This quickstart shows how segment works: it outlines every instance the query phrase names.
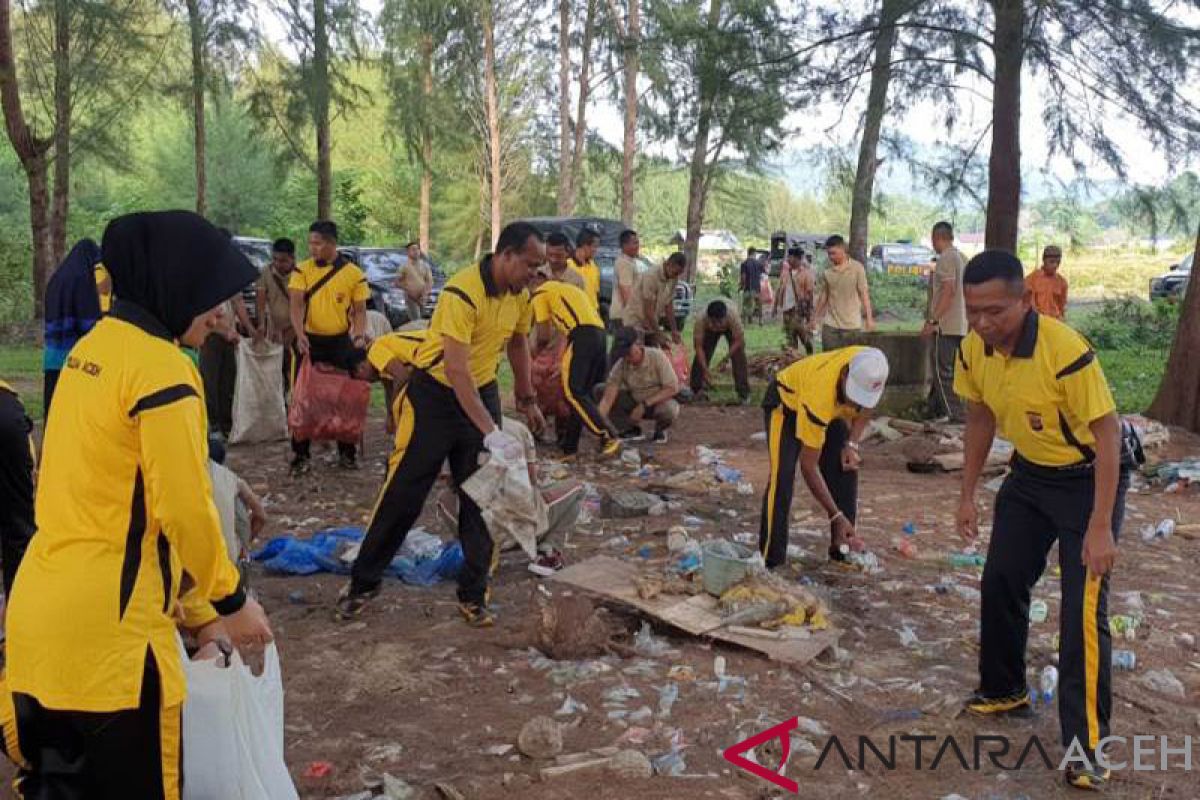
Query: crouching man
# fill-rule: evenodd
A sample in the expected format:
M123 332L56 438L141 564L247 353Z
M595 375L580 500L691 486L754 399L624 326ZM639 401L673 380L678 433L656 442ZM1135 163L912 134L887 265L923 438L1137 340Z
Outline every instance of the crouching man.
M601 415L610 419L626 442L643 440L642 422L653 421L652 441L660 445L668 441L667 431L679 415L680 407L674 398L679 391L679 382L669 359L662 350L646 346L641 332L627 326L616 333L612 351L613 367L601 394L599 409Z

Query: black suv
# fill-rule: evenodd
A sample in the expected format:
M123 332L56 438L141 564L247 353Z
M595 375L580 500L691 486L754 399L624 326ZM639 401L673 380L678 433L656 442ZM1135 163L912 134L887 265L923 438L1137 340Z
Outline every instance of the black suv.
M366 276L371 292L369 306L385 314L394 329L419 317L410 307L406 294L394 284L399 271L408 263L407 253L403 248L389 247L365 247L353 246L340 248L340 252L360 267ZM440 292L446 281L446 276L442 268L426 254L424 258L431 268L434 286L420 315L426 318L431 316Z
M534 226L545 236L556 232L563 233L573 244L584 229L596 232L599 237L599 247L594 259L600 271L600 308L603 319L608 320L614 287L614 269L616 258L620 254L619 235L627 227L619 220L594 217L541 217L521 220ZM681 281L677 285L673 303L676 316L681 326L691 313L694 291L692 286ZM639 259L643 272L653 268L653 262L642 255Z

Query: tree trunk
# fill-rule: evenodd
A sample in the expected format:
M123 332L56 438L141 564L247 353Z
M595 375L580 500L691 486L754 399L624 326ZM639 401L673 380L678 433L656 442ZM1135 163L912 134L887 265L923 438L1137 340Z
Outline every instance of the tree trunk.
M314 47L313 54L314 83L313 90L313 110L317 149L317 219L329 220L332 216L332 196L330 114L329 39L327 11L325 0L313 0Z
M54 104L55 108L53 172L54 180L51 198L50 234L51 260L54 266L62 259L66 251L67 221L69 213L72 111L72 72L70 46L71 37L69 0L54 0Z
M433 87L433 36L427 33L422 36L421 46L422 52L422 89L425 105L422 116L421 131L421 153L422 169L420 191L419 226L419 240L422 252L428 253L430 248L431 195L433 178L432 160L433 156L433 139L431 122Z
M489 184L490 228L491 243L493 250L500 234L502 217L501 188L501 164L502 158L496 71L496 60L492 0L485 0L483 18L485 89L485 98L488 139L487 155L488 159L487 179Z
M205 37L204 24L198 0L187 0L191 41L192 71L192 94L194 141L194 164L196 187L196 212L203 216L207 214L206 141L205 118L205 97L206 69L204 59L204 41Z
M876 42L866 114L853 190L850 225L849 251L851 256L865 264L868 249L870 216L873 203L874 182L878 165L877 154L882 122L886 112L891 73L891 57L896 38L895 23L902 11L900 0L883 0L880 15L881 25Z
M711 76L712 71L707 63L710 57L706 42L701 42L696 77L699 84L698 98L699 106L695 136L689 170L690 174L684 250L688 263L687 274L690 281L698 270L698 254L709 185L710 171L714 168L709 159L709 143L713 114L714 96L717 90ZM708 37L715 37L718 28L723 0L710 0L708 23Z
M45 285L53 265L50 229L50 209L47 155L51 141L34 137L23 112L12 40L11 0L0 0L0 102L3 112L6 133L26 175L29 189L31 232L33 252L32 282L34 315L37 320L43 318Z
M639 100L637 82L640 69L640 37L641 33L640 0L628 0L627 22L622 23L615 0L610 0L610 7L622 43L624 75L624 127L621 184L621 217L626 226L633 226L636 213L634 183L634 173L637 142L636 138Z
M1193 279L1189 281L1175 337L1162 381L1147 414L1164 423L1179 426L1193 432L1200 432L1200 359L1195 354L1200 351L1200 280L1195 279L1199 274L1193 266ZM1194 266L1200 259L1200 229L1198 229L1193 258Z
M574 213L578 200L579 187L586 150L586 113L590 95L590 60L594 31L595 0L588 0L582 40L578 103L575 121L574 141L568 189L569 202L565 213L569 215Z
M571 114L570 109L571 64L570 49L570 0L559 0L559 146L557 210L559 216L569 216L571 212L569 193L571 180L570 173L572 158Z
M1020 116L1021 110L1021 78L1025 46L1024 41L1026 17L1025 0L990 0L994 11L995 21L994 45L995 61L991 149L989 163L989 187L986 214L985 244L987 248L1015 252L1017 247L1021 184Z

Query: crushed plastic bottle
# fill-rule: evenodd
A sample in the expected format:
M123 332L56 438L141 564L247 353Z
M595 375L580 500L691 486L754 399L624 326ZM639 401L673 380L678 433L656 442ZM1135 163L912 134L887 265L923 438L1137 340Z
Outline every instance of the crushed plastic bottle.
M737 485L737 493L742 496L750 496L754 494L754 487L751 482L742 480Z
M634 650L638 655L649 658L657 658L674 654L678 655L678 651L674 649L664 640L654 635L649 622L643 622L640 629L634 638Z
M983 567L985 563L985 557L979 554L957 553L950 553L947 560L950 566L956 568Z
M1114 637L1120 637L1131 641L1136 639L1136 633L1141 621L1135 617L1127 615L1113 615L1109 621L1111 631Z
M848 546L842 545L846 548L843 552L848 562L858 567L864 572L868 574L876 574L882 572L882 568L879 563L878 558L875 554L869 551L859 552L848 552Z
M718 463L714 469L714 473L717 479L723 483L731 483L736 484L741 482L743 477L741 470Z
M1029 618L1031 622L1038 623L1042 623L1046 621L1049 609L1045 601L1038 599L1030 603L1029 614Z
M1157 539L1168 539L1174 534L1176 527L1176 523L1174 519L1169 518L1161 520L1156 526L1147 525L1142 532L1143 541L1151 541Z
M659 714L660 718L666 718L670 716L672 708L679 696L679 686L672 681L659 689Z
M1128 650L1112 650L1112 665L1114 669L1124 671L1132 671L1136 669L1137 659L1135 652Z
M1059 674L1057 668L1051 665L1047 665L1042 671L1039 685L1043 704L1050 705L1056 695L1059 679Z

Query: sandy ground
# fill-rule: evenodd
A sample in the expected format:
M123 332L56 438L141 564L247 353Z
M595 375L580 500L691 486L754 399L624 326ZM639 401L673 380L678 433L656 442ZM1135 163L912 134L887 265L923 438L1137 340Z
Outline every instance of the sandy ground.
M740 773L721 757L721 750L773 724L800 715L787 774L799 783L799 797L1002 798L1053 798L1076 794L1034 758L1021 770L965 769L952 755L931 771L929 750L917 770L911 743L900 742L894 772L870 757L864 769L850 769L835 755L816 768L816 752L835 734L855 761L859 735L884 745L889 735L953 736L967 749L974 735L1000 734L1024 742L1036 734L1054 760L1059 759L1057 711L1048 708L1032 720L981 721L956 715L978 676L976 634L978 569L952 570L939 555L958 546L951 526L958 492L955 476L910 474L896 444L868 446L862 480L860 529L884 565L882 574L868 575L826 562L824 533L804 487L797 488L792 542L801 547L793 569L827 599L842 636L841 649L801 669L783 667L753 652L698 640L660 626L654 631L678 652L655 660L614 655L591 661L550 664L531 654L527 627L541 598L564 590L530 574L520 553L506 553L494 584L500 624L487 631L470 630L458 619L452 583L417 589L393 581L360 621L335 624L330 610L343 578L327 575L299 578L255 574L253 584L275 625L284 669L288 761L303 799L354 796L385 772L409 782L418 798L442 797L435 784L448 784L467 798L757 798L781 795L764 781ZM1140 601L1145 616L1134 641L1117 645L1137 651L1137 670L1115 673L1114 733L1200 737L1200 651L1176 644L1179 633L1200 634L1200 594L1194 576L1200 543L1180 537L1146 545L1138 534L1142 526L1165 516L1200 522L1200 498L1141 486L1130 498L1125 543L1112 586L1111 613L1127 613ZM664 517L590 521L571 535L566 554L571 563L599 553L634 558L643 544L665 556L665 529L687 515L701 518L700 538L756 530L767 450L750 436L762 427L758 408L689 407L669 446L640 449L657 476L692 467L695 444L717 448L754 483L755 494L676 492L683 510ZM285 444L230 449L230 463L265 497L273 518L266 535L363 523L381 480L388 447L381 421L373 420L362 471L346 474L318 458L311 475L297 481L287 477ZM599 770L543 780L542 764L503 750L534 715L554 715L569 697L588 709L554 717L562 723L566 754L620 743L655 758L682 744L685 776L624 779ZM1177 767L1172 772L1122 772L1107 792L1122 798L1195 798L1200 780ZM1050 570L1035 591L1050 607L1049 619L1031 629L1028 665L1033 676L1054 659L1059 583ZM573 470L599 487L644 485L631 468L598 466L588 455ZM1140 683L1147 671L1166 668L1184 684L1186 699L1155 693ZM903 560L889 545L907 521L916 525L916 543L928 560ZM726 674L745 677L745 690L720 692L713 673L717 655L727 660ZM642 622L637 615L614 608L609 615L627 645ZM666 715L659 703L672 666L680 696ZM633 690L623 706L606 705L604 695L618 686ZM1176 437L1166 455L1196 454L1200 447ZM314 761L333 768L325 778L305 777ZM635 724L609 715L620 708L643 718ZM427 512L425 528L444 534ZM628 546L609 542L618 534L628 536ZM991 492L981 497L990 512Z

